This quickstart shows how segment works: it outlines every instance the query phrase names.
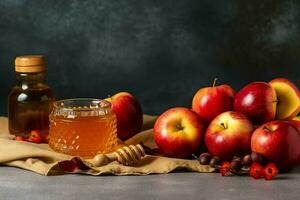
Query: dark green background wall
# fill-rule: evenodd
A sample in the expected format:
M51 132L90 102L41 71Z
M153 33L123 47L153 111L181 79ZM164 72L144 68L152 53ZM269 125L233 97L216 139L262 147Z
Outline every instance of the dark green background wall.
M102 98L120 91L128 91L134 93L140 100L146 113L157 114L172 106L189 106L192 96L197 89L211 84L213 78L218 77L220 83L227 83L238 89L247 83L254 80L263 80L267 81L275 77L282 76L289 78L300 86L300 1L256 0L244 1L158 0L73 0L58 1L52 0L0 0L0 114L6 114L6 97L14 81L13 64L15 56L26 54L44 54L48 56L49 63L48 82L53 88L59 98L82 97L97 97Z

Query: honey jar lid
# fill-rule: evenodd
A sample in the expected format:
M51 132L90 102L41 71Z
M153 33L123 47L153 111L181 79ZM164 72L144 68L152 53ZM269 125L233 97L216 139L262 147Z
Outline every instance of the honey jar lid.
M46 71L46 58L42 55L27 55L23 56L20 56L16 57L15 62L15 70L16 72L27 73L35 73L42 72Z

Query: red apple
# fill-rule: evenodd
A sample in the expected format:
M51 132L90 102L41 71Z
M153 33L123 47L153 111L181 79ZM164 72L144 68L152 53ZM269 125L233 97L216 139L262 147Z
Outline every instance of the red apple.
M298 113L300 110L300 92L296 85L289 80L285 78L277 78L269 82L271 86L275 89L278 101L276 111L276 119L291 119L295 117Z
M252 124L250 120L246 116L241 113L233 111L229 111L219 115L211 122L206 131L205 138L205 143L208 150L212 155L220 157L223 160L231 160L235 156L243 156L251 152L251 146L250 148L251 140L251 136L254 129Z
M159 116L155 123L154 128L154 139L159 148L164 155L171 157L182 158L186 158L191 156L195 152L199 149L204 131L204 126L201 120L197 114L191 110L186 108L180 107L176 107L168 110Z
M234 89L228 85L222 85L218 86L215 86L202 88L198 90L196 94L194 96L192 102L192 108L200 117L202 119L207 123L211 122L216 116L226 111L232 110L233 106L233 100L235 93Z
M290 170L299 164L300 154L300 134L295 126L293 126L290 122L286 121L272 121L262 125L254 131L251 142L251 147L252 151L258 153L262 155L269 160L275 163L282 172L286 172Z
M292 120L288 120L288 122L289 122L296 127L299 133L300 133L300 118L298 117L293 118Z
M117 122L117 134L119 139L124 140L125 140L133 136L137 133L141 131L142 126L143 122L143 114L141 106L137 99L131 94L127 92L122 92L118 93L113 96L106 99L104 99L112 103L112 111L116 114Z
M244 114L248 117L256 124L261 124L275 119L277 99L275 90L272 88L270 84L263 82L252 82L244 87L235 95L234 102L234 110L240 112Z

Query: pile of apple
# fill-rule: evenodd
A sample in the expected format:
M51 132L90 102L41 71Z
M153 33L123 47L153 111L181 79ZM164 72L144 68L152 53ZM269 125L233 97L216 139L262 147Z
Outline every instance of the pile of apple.
M268 82L253 82L243 87L237 94L234 89L228 85L215 86L215 80L212 87L207 87L199 89L194 96L192 102L192 109L181 107L171 108L159 116L154 125L154 139L160 150L165 156L180 158L187 158L194 154L199 152L203 142L207 148L208 154L218 158L223 162L231 161L235 158L242 158L252 153L260 155L270 163L275 165L281 172L286 172L300 164L300 119L296 117L300 109L300 93L296 85L289 80L284 78L278 78Z

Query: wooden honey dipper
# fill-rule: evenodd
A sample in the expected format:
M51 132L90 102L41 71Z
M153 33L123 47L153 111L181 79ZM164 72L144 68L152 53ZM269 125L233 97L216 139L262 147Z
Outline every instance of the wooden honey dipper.
M139 144L135 145L124 146L111 153L105 154L99 154L94 157L94 158L88 161L90 163L94 166L97 167L105 165L113 161L117 161L121 164L128 166L130 166L136 163L140 160L145 156L145 152L143 147Z

